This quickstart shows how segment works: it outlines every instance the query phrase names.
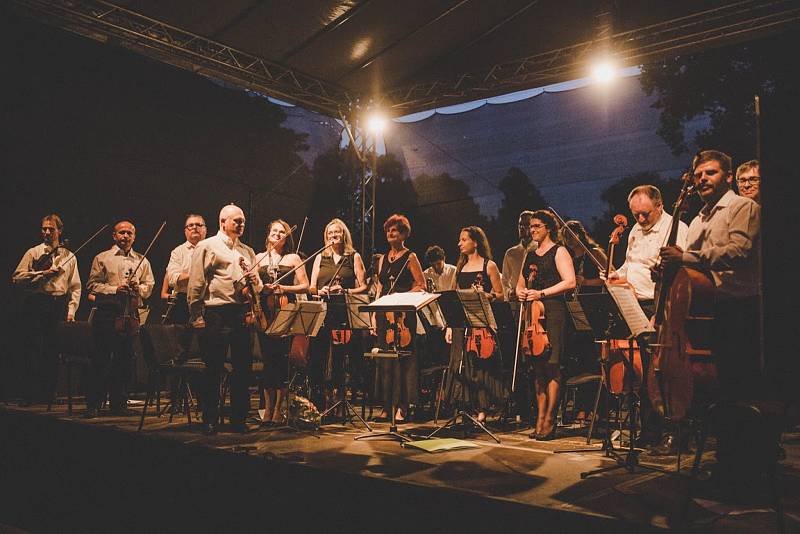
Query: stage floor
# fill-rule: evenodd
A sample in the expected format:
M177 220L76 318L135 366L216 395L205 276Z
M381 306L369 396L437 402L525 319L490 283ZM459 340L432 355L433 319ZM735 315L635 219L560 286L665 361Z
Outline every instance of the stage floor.
M532 530L538 525L548 532L569 531L585 526L596 531L637 532L670 528L679 516L689 478L640 469L632 473L621 469L582 480L579 473L615 464L600 452L555 454L556 450L585 448L586 428L562 429L561 438L546 443L527 438L529 430L497 430L500 445L476 430L468 439L479 447L435 454L403 447L396 441L373 439L356 441L352 438L365 432L362 426L327 424L316 433L285 430L259 430L255 424L247 435L222 432L210 437L201 434L199 423L188 427L185 415L176 415L171 424L166 417L147 416L144 429L137 433L139 418L102 416L92 420L80 419L83 405L76 405L75 417L68 416L64 405L56 405L49 414L43 407L1 407L0 416L7 446L0 449L7 479L19 481L4 503L19 503L0 514L0 522L33 532L50 531L56 524L46 517L47 509L30 507L31 499L42 499L40 487L66 483L71 471L60 472L65 461L84 466L80 478L113 476L114 466L105 474L98 464L130 462L129 468L118 475L122 480L87 481L88 486L126 484L139 473L144 480L132 485L144 487L169 485L176 474L144 474L158 462L134 459L137 454L155 455L171 465L186 459L186 468L217 474L231 457L273 470L247 488L248 494L263 488L263 496L244 499L264 503L265 517L276 517L292 502L290 527L323 517L305 514L295 499L325 499L340 494L345 502L325 504L331 514L340 508L351 520L329 523L327 531L359 531L361 526L383 520L389 527L413 520L422 531L450 530L449 526L489 532L506 522L514 530ZM766 487L753 489L752 499L735 504L722 502L701 485L688 506L688 527L697 532L776 532L776 517ZM800 531L800 435L788 434L785 441L787 457L782 463L787 532ZM675 471L676 457L660 459L641 454L641 463ZM78 523L66 523L78 530L93 530L98 525L59 509L56 513ZM423 436L434 429L433 423L400 425L401 432ZM72 506L97 506L104 501L88 489ZM145 514L149 505L128 495L122 497ZM683 473L687 475L693 455L682 456ZM376 432L389 429L387 423L370 423ZM285 497L272 499L269 495L280 494L283 484L289 484ZM70 481L65 492L81 494ZM442 436L462 438L461 432L448 432ZM713 452L705 453L704 463L713 462ZM591 445L599 450L601 443L596 438ZM375 479L391 484L374 486ZM188 503L204 502L187 496ZM198 487L189 477L185 484ZM45 470L41 464L56 466Z

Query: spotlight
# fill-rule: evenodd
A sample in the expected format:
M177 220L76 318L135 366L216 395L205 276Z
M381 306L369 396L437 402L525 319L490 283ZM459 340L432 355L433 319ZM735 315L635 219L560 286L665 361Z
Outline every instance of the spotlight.
M597 82L603 84L608 84L615 78L617 73L614 64L608 60L601 60L592 66L592 78Z
M366 123L366 127L368 131L372 134L378 135L382 133L385 129L387 125L387 121L385 117L379 113L371 113L367 118Z

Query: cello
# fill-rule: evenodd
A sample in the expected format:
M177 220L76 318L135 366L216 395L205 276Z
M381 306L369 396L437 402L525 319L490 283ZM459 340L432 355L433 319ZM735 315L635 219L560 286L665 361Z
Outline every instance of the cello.
M601 366L603 373L603 380L610 393L615 395L626 394L641 389L643 377L643 367L640 349L633 339L611 339L602 344L600 359L606 364ZM628 226L628 218L621 214L616 214L613 219L614 224L616 225L609 238L608 255L608 262L606 271L609 275L614 270L613 263L614 248L619 244L620 238Z
M654 319L658 333L658 340L648 373L647 388L651 403L659 414L677 422L685 417L693 405L710 401L716 387L716 367L711 358L710 335L713 312L715 285L709 274L682 265L662 269L660 280L656 289L656 312ZM687 210L686 201L696 189L690 183L691 176L686 172L682 189L673 209L673 219L668 238L668 246L674 245L677 241L679 217Z

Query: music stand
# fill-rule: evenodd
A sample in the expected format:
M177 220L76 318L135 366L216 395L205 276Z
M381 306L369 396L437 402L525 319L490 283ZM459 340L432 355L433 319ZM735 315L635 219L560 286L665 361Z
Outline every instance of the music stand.
M370 304L358 306L358 312L397 312L416 313L433 302L441 296L437 293L415 292L406 292L402 293L393 293L381 297ZM396 420L396 407L393 402L390 407L391 415L390 427L388 432L372 432L356 436L355 440L371 438L386 437L404 442L412 440L398 432ZM396 360L411 355L411 351L403 351L396 345L400 335L395 335L393 345L389 350L383 351L376 349L364 353L364 357L371 358L387 358Z
M487 297L486 293L472 289L459 289L455 290L445 291L440 294L439 304L448 327L453 328L464 328L465 332L458 375L462 378L461 383L461 404L456 414L426 437L431 438L443 429L457 425L458 418L461 417L464 431L464 437L467 437L466 420L469 419L472 423L498 443L502 442L479 421L464 410L466 403L466 390L467 384L462 375L464 360L467 356L466 347L466 328L489 328L493 334L497 332L497 326L493 312Z
M640 335L654 330L638 303L633 292L625 286L613 286L607 283L608 293L583 294L577 296L597 339L604 339L609 345L612 339L628 339L632 341ZM613 446L610 429L606 420L606 430L602 447L598 449L559 450L555 453L574 452L603 452L605 456L616 460L616 465L580 473L581 480L593 475L623 468L633 474L637 467L659 472L666 472L658 467L639 464L638 457L640 452L634 448L635 423L639 401L639 394L631 388L628 392L623 393L627 398L629 410L628 417L629 444L625 453ZM633 343L629 344L629 358L622 358L625 373L628 383L632 383L633 365ZM601 358L601 373L606 377L610 376L608 366L609 358ZM594 410L596 414L600 391L598 390ZM606 384L605 390L608 397L609 392Z
M315 337L323 324L327 310L327 303L319 301L305 301L299 300L281 308L276 315L275 319L266 330L265 334L269 336L282 337L297 335L306 335L310 337ZM298 432L305 430L291 424L290 419L291 402L293 395L291 385L291 361L287 356L286 420L285 424L267 429L271 431L288 429ZM311 434L318 438L316 434Z
M359 307L369 304L369 296L365 294L356 294L344 293L329 296L328 309L326 319L332 330L371 330L371 323L368 312L360 312ZM372 428L357 412L347 398L347 392L345 388L341 399L320 414L321 425L324 418L338 407L344 405L346 415L346 420L355 426L353 422L353 415L371 432ZM333 343L332 339L328 342Z

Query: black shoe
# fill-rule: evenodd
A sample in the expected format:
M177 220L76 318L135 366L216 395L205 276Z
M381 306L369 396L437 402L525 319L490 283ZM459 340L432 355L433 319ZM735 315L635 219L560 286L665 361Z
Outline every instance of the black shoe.
M550 441L556 439L556 434L557 426L558 425L554 424L551 430L548 434L541 434L537 435L536 439L539 441Z
M678 452L678 441L675 435L668 433L662 438L661 442L649 449L647 453L651 456L675 456Z
M229 428L231 433L245 434L248 432L248 428L244 422L235 422L230 424Z
M218 434L217 433L217 425L212 423L203 423L201 427L202 431L203 434L209 436Z
M533 432L531 432L528 437L533 440L538 440L539 438L539 434L535 431Z
M98 414L98 410L95 408L87 408L83 415L82 414L82 418L87 419L92 419L97 418Z

